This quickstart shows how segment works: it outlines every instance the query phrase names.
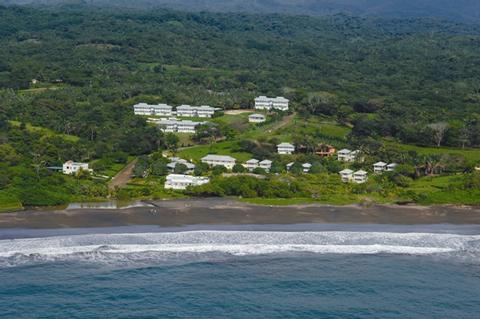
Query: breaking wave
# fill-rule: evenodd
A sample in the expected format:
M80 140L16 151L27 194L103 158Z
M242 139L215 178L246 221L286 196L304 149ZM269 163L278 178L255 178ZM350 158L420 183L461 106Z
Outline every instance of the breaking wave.
M31 262L67 261L76 260L113 263L136 262L157 262L184 259L199 261L239 256L282 254L286 255L303 253L318 254L388 254L452 256L467 259L471 262L480 262L480 235L470 235L423 233L347 232L336 231L324 232L275 232L245 231L192 231L190 232L124 234L96 234L20 239L0 240L0 266L14 266Z

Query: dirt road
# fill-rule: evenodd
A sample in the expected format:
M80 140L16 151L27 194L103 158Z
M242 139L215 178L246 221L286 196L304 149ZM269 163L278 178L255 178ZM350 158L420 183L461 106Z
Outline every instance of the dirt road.
M132 178L133 170L137 161L137 159L136 159L132 161L127 165L115 176L112 179L108 184L108 186L109 190L113 190L117 188L120 188L128 184L129 180Z

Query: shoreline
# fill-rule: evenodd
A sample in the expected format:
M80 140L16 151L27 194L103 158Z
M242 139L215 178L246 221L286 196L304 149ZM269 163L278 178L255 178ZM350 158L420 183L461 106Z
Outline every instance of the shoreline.
M44 229L67 228L90 228L134 226L182 227L196 225L262 225L319 224L343 224L418 225L448 224L457 225L480 225L480 207L466 206L424 206L372 205L368 206L356 205L337 206L333 205L308 204L287 206L261 205L251 204L231 199L217 198L205 198L203 199L191 199L148 201L138 202L138 206L122 208L87 208L42 210L30 209L14 212L0 214L0 229Z

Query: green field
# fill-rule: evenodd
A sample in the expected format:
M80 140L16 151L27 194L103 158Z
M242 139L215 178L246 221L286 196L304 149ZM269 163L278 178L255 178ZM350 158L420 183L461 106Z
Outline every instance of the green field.
M75 142L79 141L80 138L76 136L72 135L65 134L61 134L47 128L35 126L32 125L27 123L24 127L30 132L38 133L46 137L58 136L66 140L71 142ZM22 125L19 121L9 121L9 122L12 126L19 127Z

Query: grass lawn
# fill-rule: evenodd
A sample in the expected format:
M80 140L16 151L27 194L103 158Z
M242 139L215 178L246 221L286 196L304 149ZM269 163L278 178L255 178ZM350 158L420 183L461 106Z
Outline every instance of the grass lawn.
M26 129L30 132L36 132L43 135L47 137L56 136L62 137L64 139L71 142L77 142L79 139L79 137L71 135L63 134L55 132L54 131L47 128L42 127L34 126L30 124L26 124ZM20 127L21 123L18 121L9 121L12 126L16 127Z
M231 156L235 158L239 161L243 162L251 158L251 154L244 152L239 152L235 150L238 148L236 141L225 141L210 145L205 145L197 146L185 149L178 152L177 156L192 161L199 162L201 158L209 154L226 155Z
M18 199L11 195L5 192L0 192L0 212L2 212L13 211L22 209L22 205Z

